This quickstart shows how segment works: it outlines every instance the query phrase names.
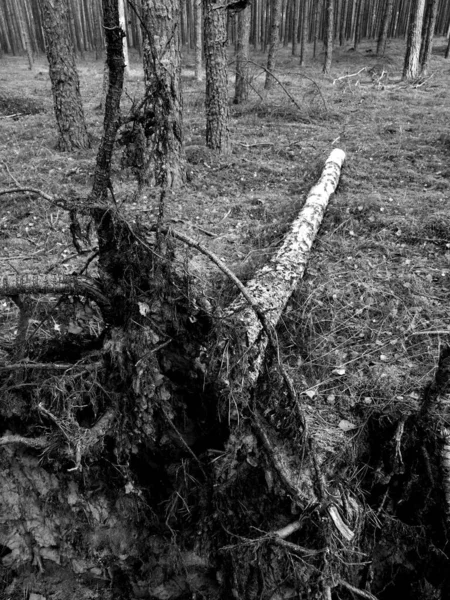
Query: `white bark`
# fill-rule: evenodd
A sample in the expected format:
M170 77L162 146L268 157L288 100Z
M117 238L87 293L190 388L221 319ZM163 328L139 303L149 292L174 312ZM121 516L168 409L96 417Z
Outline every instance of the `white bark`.
M310 191L304 206L294 222L280 249L246 286L247 291L265 315L268 324L274 328L304 273L312 245L322 220L331 195L336 190L345 156L344 150L334 149L328 158L319 181ZM267 344L267 336L262 334L262 323L244 297L240 294L227 309L227 313L246 334L246 344L249 348L258 343L258 353L249 375L250 388L256 383Z
M119 19L120 25L125 35L123 39L123 53L125 65L125 75L128 76L130 71L129 66L128 44L126 34L127 36L127 26L125 18L124 2L123 0L119 0L118 4L119 12Z

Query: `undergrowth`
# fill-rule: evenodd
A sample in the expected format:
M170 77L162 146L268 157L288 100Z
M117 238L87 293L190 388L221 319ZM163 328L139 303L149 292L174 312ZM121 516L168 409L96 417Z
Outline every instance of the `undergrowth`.
M280 52L277 75L279 82L267 98L262 91L264 78L254 64L250 103L232 107L231 123L233 150L229 157L216 157L204 149L204 87L189 76L184 77L186 146L188 150L190 181L183 190L169 195L167 205L168 223L196 238L225 260L244 281L250 279L276 249L333 147L341 147L348 153L338 190L332 201L312 253L307 275L291 302L280 327L281 349L303 398L324 405L338 405L342 416L368 415L375 411L396 415L416 405L425 385L434 372L441 345L448 340L450 325L447 314L450 249L450 193L449 146L441 127L450 121L450 108L447 101L449 63L439 54L433 55L430 80L411 86L400 82L404 46L392 42L383 63L389 71L389 81L373 84L368 71L379 63L366 42L358 53L335 50L332 77L324 78L319 60L300 70L286 49ZM0 149L0 187L33 185L58 196L83 197L90 190L95 150L64 154L57 151L49 82L43 58L33 75L22 58L3 58L5 86L0 99L3 118ZM84 269L95 275L95 262L88 253L79 257L72 249L66 214L26 194L4 202L0 217L1 273L42 272L76 273ZM98 109L103 64L83 61L78 64L88 125L94 140L100 137L102 119ZM115 163L115 192L130 220L152 221L156 213L156 196L150 189L141 206L133 203L134 183L130 175L120 170L120 156ZM192 275L205 284L209 294L225 304L236 293L204 256L193 256ZM125 113L142 90L139 64L134 62L123 103ZM16 310L3 301L1 335L7 344ZM345 77L366 67L355 79Z

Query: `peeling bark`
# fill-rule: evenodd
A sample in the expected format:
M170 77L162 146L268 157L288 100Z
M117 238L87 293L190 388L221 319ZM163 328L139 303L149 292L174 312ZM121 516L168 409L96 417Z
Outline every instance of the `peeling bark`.
M304 206L292 225L279 250L245 287L264 314L270 326L275 326L304 273L311 248L325 212L330 197L337 187L341 169L346 154L341 150L337 149L332 152L327 160L319 182L310 190ZM256 383L267 344L267 337L262 332L262 325L254 311L243 297L239 296L227 309L226 315L234 320L239 330L245 337L245 345L251 354L256 354L255 361L248 374L250 387Z

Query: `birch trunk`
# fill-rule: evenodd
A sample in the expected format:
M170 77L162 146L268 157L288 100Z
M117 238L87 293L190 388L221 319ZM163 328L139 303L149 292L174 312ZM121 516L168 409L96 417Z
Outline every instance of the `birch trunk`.
M279 250L246 286L248 292L265 315L269 326L275 326L304 273L312 245L321 223L330 198L338 184L341 168L345 159L345 151L334 149L326 162L320 180L310 191L305 204L297 218L292 224L290 231ZM246 345L252 354L257 348L255 366L249 374L249 381L252 386L258 377L260 365L267 345L267 337L262 332L261 322L247 302L241 295L228 307L227 314L235 319L240 331L245 331Z

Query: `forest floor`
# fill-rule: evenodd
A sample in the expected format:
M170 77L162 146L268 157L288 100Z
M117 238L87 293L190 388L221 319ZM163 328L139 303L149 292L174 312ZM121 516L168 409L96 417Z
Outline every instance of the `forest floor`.
M204 84L195 81L191 55L184 60L183 79L189 184L168 198L166 214L170 224L197 239L223 259L245 281L269 258L303 203L309 189L318 178L324 162L333 147L343 148L347 155L338 191L331 203L314 246L307 274L286 312L279 333L286 359L305 394L350 409L394 411L416 401L435 370L441 344L447 343L450 332L448 311L450 271L450 104L448 97L450 62L444 58L445 40L437 39L428 78L411 84L401 83L403 43L391 42L383 59L374 56L374 43L364 42L358 51L336 48L331 77L322 75L322 55L302 69L285 48L279 52L277 68L278 85L263 99L264 72L255 65L265 61L262 55L253 56L250 102L231 106L232 155L217 159L204 147ZM93 140L93 150L64 154L55 149L56 135L49 78L43 57L30 72L24 59L3 57L0 80L0 188L31 186L60 197L84 197L89 193L102 122L99 106L103 72L102 61L82 61L78 63L87 123ZM83 267L86 257L77 257L71 243L66 214L35 197L3 196L0 216L1 274L36 272L73 273ZM152 189L140 206L133 202L135 186L132 177L120 169L120 148L115 169L115 195L128 214L148 222L156 216L158 197ZM225 303L235 292L203 257L192 257L193 275L209 282L209 293ZM124 96L124 112L142 90L141 68L135 56ZM15 328L14 309L5 301L1 302L3 339L12 336ZM375 65L389 74L378 84L373 82L368 71ZM362 70L356 77L341 78Z
M317 178L330 151L337 146L347 153L337 194L332 199L313 249L306 275L286 310L278 331L284 360L304 402L330 406L330 426L352 429L352 419L361 424L375 414L392 422L417 407L425 386L434 376L441 348L450 338L450 257L450 101L450 61L444 59L445 41L437 38L428 77L408 85L400 80L405 46L400 42L390 42L384 60L374 56L375 43L364 42L356 52L348 48L336 49L330 78L322 75L322 55L302 69L286 48L279 52L276 75L279 80L266 98L263 93L264 71L252 63L252 91L248 104L231 106L232 155L217 157L205 148L204 84L195 81L191 55L184 60L185 135L189 180L183 189L168 195L165 214L170 224L196 239L220 257L245 282L274 252ZM78 61L87 124L94 144L91 150L68 154L57 151L52 98L46 63L42 57L29 72L25 58L3 57L0 63L0 189L17 186L38 188L57 197L83 198L89 194L103 118L99 107L103 73L102 61ZM31 194L3 196L0 214L0 274L45 272L71 274L82 270L90 254L79 257L73 248L66 213ZM121 169L119 147L114 170L114 193L128 218L151 222L157 214L158 194L151 189L139 206L134 200L135 184L131 175ZM236 292L205 258L188 251L189 270L216 303L226 304ZM17 325L16 310L9 301L0 300L0 347L13 341ZM143 90L141 67L135 56L123 101L124 113ZM368 71L375 65L389 74L375 84ZM265 65L265 57L257 53L251 59ZM51 325L56 333L66 326L55 321ZM95 261L91 262L87 272L95 275Z

